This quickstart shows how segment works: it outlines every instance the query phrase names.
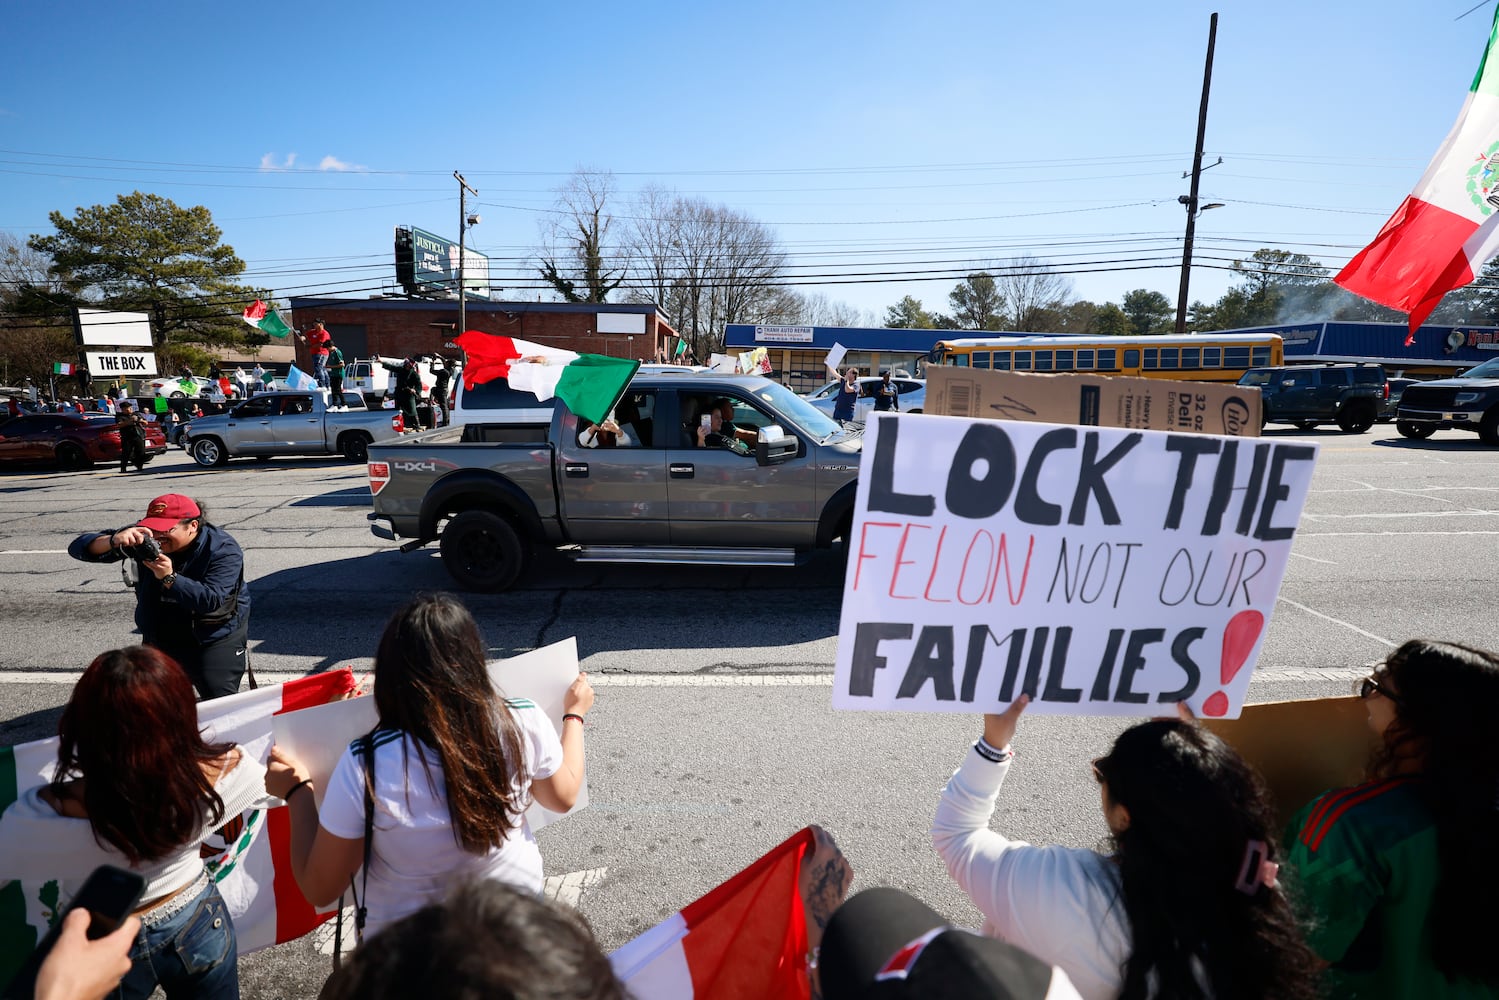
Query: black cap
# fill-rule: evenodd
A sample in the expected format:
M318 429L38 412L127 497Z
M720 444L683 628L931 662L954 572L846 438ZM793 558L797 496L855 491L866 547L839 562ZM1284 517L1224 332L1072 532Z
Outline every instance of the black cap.
M1065 974L1013 945L948 925L940 915L904 892L887 886L864 890L845 902L831 918L821 942L818 965L825 1000L886 1000L890 998L930 998L934 1000L1060 1000L1079 996Z

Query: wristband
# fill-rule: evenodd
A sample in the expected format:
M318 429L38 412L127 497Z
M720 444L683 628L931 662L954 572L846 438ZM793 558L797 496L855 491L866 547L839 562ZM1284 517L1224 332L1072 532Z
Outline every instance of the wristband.
M303 788L312 784L312 779L304 779L291 787L283 797L283 801L289 803L295 792Z
M585 720L583 715L575 713L565 713L562 718L564 723L569 719L574 719L578 721L580 725L585 725Z
M981 736L973 745L974 750L985 760L995 764L1008 763L1014 756L1013 750L1008 748L1000 749L995 748Z

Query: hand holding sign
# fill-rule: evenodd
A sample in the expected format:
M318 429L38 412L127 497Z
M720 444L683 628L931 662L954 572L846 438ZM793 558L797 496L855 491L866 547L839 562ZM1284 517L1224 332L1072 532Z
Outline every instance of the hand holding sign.
M1031 700L1029 695L1023 693L1001 714L984 714L984 738L993 748L1002 749L1011 744L1018 727L1019 718Z

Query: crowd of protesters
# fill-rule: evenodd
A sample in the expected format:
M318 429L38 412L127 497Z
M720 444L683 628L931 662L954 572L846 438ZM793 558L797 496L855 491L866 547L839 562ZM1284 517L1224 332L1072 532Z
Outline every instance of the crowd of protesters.
M1490 729L1499 707L1499 655L1462 645L1415 639L1399 647L1358 686L1376 749L1364 784L1319 795L1280 832L1258 772L1186 711L1130 727L1093 763L1107 845L1099 851L1024 844L993 828L1012 768L1028 696L983 719L981 733L938 798L930 836L938 856L984 917L982 936L956 929L894 889L860 894L832 917L814 973L825 996L986 996L1004 982L1014 995L1144 998L1499 997L1499 968L1487 953L1499 883L1499 746ZM193 695L220 696L238 688L239 676L222 678L146 613L142 646L104 652L85 670L60 718L60 754L53 780L10 806L35 835L0 842L0 880L49 872L70 890L101 855L147 879L135 931L81 944L71 923L59 940L71 974L41 966L36 996L103 996L86 983L108 980L119 996L237 997L234 926L197 852L204 835L243 809L287 806L294 880L310 904L327 907L352 885L364 944L326 987L328 997L555 996L538 985L577 981L573 996L626 996L584 922L567 908L540 900L543 863L524 811L533 802L563 813L576 802L585 771L584 725L595 695L581 672L566 693L560 732L532 702L507 697L491 682L479 627L459 600L441 594L416 598L391 617L377 645L374 672L375 729L348 747L322 790L288 751L272 747L264 764L241 747L204 741L197 728ZM249 601L241 567L217 567L218 590L190 581L185 553L239 553L191 497L165 496L133 527L81 536L73 554L94 562L125 557L150 536L161 551L145 564L158 585L138 592L143 603L210 608L222 619L230 576L247 628ZM244 633L232 609L222 624L242 647Z

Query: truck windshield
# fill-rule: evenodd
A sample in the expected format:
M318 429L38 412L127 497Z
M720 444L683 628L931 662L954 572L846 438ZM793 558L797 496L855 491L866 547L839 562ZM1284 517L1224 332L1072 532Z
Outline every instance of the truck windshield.
M1464 373L1459 377L1468 378L1499 378L1499 358L1494 358L1480 364Z
M794 392L779 384L766 380L764 384L755 388L753 393L772 408L794 421L803 432L820 441L840 430L840 425Z

